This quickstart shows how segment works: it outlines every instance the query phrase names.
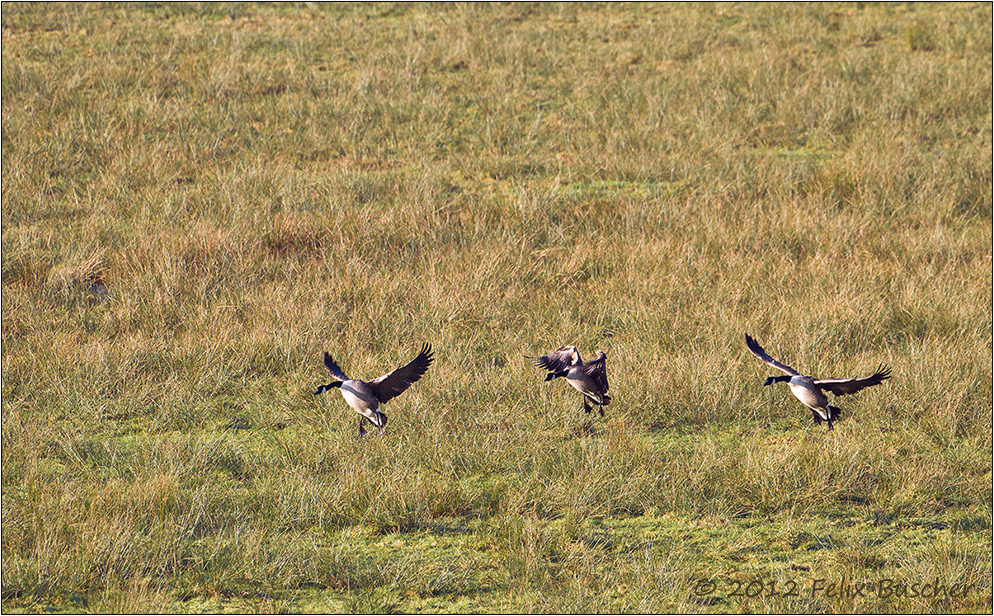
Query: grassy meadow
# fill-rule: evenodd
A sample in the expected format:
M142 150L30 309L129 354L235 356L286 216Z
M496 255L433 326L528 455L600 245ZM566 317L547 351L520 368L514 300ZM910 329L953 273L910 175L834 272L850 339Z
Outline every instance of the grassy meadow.
M992 612L992 11L991 4L699 5L5 5L2 16L2 604L3 612L479 612ZM437 357L424 379L386 406L387 434L357 439L356 415L337 393L310 395L327 377L320 354L328 349L350 375L371 379L411 359L426 340ZM836 401L844 414L834 433L817 426L784 385L762 387L771 372L745 349L745 332L806 375L867 376L881 363L892 366L893 380ZM603 419L581 413L579 396L561 381L550 383L526 359L568 344L607 352L612 401ZM876 584L869 593L827 591L826 584Z

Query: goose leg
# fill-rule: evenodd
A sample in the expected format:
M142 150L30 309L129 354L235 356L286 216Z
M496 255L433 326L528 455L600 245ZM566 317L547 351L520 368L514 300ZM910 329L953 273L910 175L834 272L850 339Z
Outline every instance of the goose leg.
M359 437L361 437L365 436L366 432L366 431L363 424L365 418L361 416L360 415L359 422Z
M604 418L604 413L603 406L602 404L599 404L598 407L600 417Z
M592 410L585 396L582 398L583 402L583 408L585 412L589 414Z
M832 406L828 404L827 408L829 415L829 419L828 426L830 430L834 430L834 422L840 418L841 414L841 410L837 407Z
M832 411L832 407L830 405L826 405L822 419L827 425L828 431L834 431L833 420L835 417Z

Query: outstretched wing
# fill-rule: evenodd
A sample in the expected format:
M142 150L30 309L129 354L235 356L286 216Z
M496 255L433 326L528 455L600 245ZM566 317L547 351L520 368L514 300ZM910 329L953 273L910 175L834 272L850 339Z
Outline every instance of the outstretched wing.
M349 380L349 378L341 369L328 352L324 352L324 364L333 377L341 381Z
M609 390L606 368L606 355L600 353L597 359L593 360L582 365L580 370L592 378L604 394Z
M425 343L419 355L406 365L398 368L374 380L367 383L381 403L385 403L403 392L424 375L433 359L431 344Z
M562 347L553 352L534 359L533 361L534 365L552 372L556 372L564 370L572 366L580 364L581 360L578 352L575 346Z
M766 364L783 372L789 375L800 375L797 371L790 367L770 357L757 342L746 333L745 338L747 346L752 353Z
M890 369L885 366L880 366L872 376L862 378L844 379L818 379L814 381L814 384L838 396L855 393L864 388L879 384L885 380L891 378Z

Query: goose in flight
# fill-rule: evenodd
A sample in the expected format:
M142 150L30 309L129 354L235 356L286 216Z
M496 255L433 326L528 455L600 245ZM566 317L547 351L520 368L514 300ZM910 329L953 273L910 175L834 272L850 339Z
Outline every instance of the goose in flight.
M774 359L752 338L746 333L745 338L748 349L757 357L771 367L784 372L787 376L773 376L766 379L764 387L777 382L787 382L792 393L800 402L812 410L815 423L827 422L829 431L833 429L833 423L841 416L841 410L830 404L825 392L830 392L836 396L856 393L864 388L879 384L890 377L890 369L882 365L872 376L861 378L839 379L817 379L811 376L802 375L792 368Z
M604 416L603 406L608 405L612 399L608 394L609 388L606 371L606 353L597 351L595 360L583 362L575 346L567 346L532 360L535 365L548 371L545 381L550 381L560 377L565 377L568 383L582 394L584 412L591 412L590 402L597 404L600 416Z
M401 394L424 375L433 359L431 344L425 343L418 356L409 363L371 381L349 378L327 352L324 353L324 364L334 379L329 384L320 386L314 395L318 395L333 388L339 388L344 399L359 415L359 436L365 435L364 421L370 421L382 434L387 422L387 417L378 407Z

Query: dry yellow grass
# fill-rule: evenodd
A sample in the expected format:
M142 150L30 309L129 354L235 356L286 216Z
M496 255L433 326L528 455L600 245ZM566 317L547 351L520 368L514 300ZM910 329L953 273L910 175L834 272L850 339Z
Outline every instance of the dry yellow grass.
M3 5L2 377L3 601L4 611L991 611L992 252L991 9L989 5L425 5L289 6L171 5ZM338 397L313 398L326 348L358 375L373 376L411 356L423 340L432 342L438 356L427 376L390 405L387 436L356 441L353 414ZM857 376L887 362L895 378L840 402L845 418L830 435L782 388L762 388L767 371L743 346L745 331L794 366L816 375ZM607 351L613 401L604 420L588 425L562 383L547 383L523 358L564 344ZM843 577L973 585L962 598L812 596L813 580ZM800 583L808 594L735 596L733 582ZM719 581L713 597L694 595L701 579Z

